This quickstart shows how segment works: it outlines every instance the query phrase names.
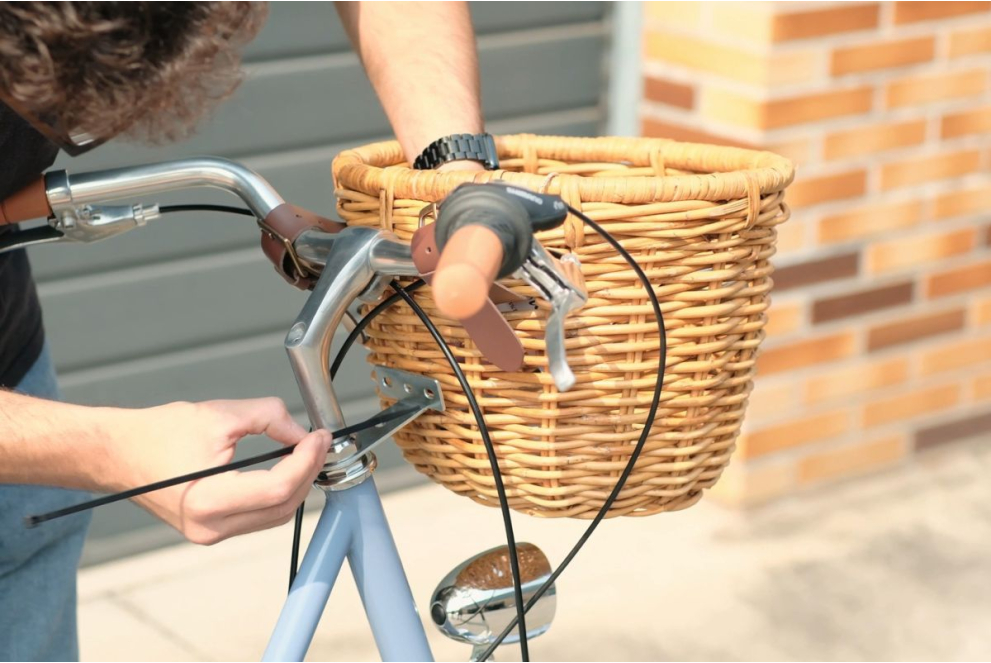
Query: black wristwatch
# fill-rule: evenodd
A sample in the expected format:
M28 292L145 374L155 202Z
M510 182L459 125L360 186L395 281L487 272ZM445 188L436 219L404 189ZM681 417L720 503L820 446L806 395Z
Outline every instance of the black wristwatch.
M435 168L450 161L463 160L469 160L481 162L488 171L498 169L499 165L495 143L493 137L487 133L481 134L455 134L438 139L425 148L423 152L414 160L414 168L423 170Z

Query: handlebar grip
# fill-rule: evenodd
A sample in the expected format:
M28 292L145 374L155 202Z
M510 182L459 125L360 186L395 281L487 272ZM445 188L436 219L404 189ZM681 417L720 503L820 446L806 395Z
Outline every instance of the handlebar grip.
M42 176L0 202L0 225L12 224L34 219L49 217L52 213L47 197L44 177Z
M494 231L484 225L469 225L458 228L446 242L431 283L436 305L445 316L459 320L466 320L481 311L489 297L489 292L499 272L504 260L503 242Z

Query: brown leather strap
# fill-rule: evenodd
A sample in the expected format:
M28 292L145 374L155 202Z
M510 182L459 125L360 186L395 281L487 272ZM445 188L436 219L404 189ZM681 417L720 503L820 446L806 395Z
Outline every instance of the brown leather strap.
M345 225L320 216L308 210L286 203L275 208L259 224L262 229L261 246L264 253L274 265L277 272L289 283L301 289L311 289L316 281L316 276L307 272L299 262L292 247L297 238L306 230L317 227L327 232L336 233L343 229Z
M495 283L489 293L489 299L480 311L473 316L460 322L484 356L502 370L509 372L519 371L523 367L524 351L521 342L498 309L495 302L519 302L527 299ZM414 234L411 241L411 249L413 261L424 280L429 284L439 259L439 255L434 234L434 226L430 224L419 228Z
M17 192L0 202L0 225L11 224L33 219L50 217L52 213L48 201L45 189L44 177L41 176Z

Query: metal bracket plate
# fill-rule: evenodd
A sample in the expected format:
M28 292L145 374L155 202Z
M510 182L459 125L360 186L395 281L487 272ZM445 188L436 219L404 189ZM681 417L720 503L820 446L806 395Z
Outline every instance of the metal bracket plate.
M419 374L411 373L392 368L376 365L372 374L376 381L379 392L386 397L403 401L412 397L422 396L425 405L424 409L432 409L443 412L445 408L440 385L438 381Z
M341 447L337 453L339 461L326 464L315 484L322 489L332 491L346 489L366 479L374 468L374 457L370 452L404 426L428 409L444 411L444 403L440 383L424 376L376 365L373 373L379 392L386 397L397 399L396 403L382 411L374 417L376 424L341 440Z
M444 411L444 403L440 383L436 380L420 375L382 366L375 366L373 373L379 391L384 397L397 399L396 403L384 410L376 418L380 420L376 425L361 431L355 435L354 443L357 448L357 455L365 454L428 409Z
M436 380L421 375L376 365L373 374L379 392L387 398L397 399L397 402L379 414L379 424L356 433L357 454L365 454L428 409L444 411L444 403L440 383Z

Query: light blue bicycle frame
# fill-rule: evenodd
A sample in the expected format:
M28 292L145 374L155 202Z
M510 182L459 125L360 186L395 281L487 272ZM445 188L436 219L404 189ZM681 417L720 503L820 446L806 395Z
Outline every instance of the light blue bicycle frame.
M381 658L386 661L433 661L432 654L373 480L369 479L344 491L326 492L326 502L318 524L264 655L264 661L301 661L305 655L345 557L349 561Z
M381 658L387 661L432 661L432 654L371 474L374 464L358 435L336 440L317 483L327 496L324 509L263 657L267 661L301 661L305 655L345 558L349 561ZM286 347L312 426L337 431L346 425L329 377L330 343L350 304L361 295L372 299L378 292L365 292L381 276L416 275L407 246L390 240L384 233L365 228L349 228L335 235L316 232L295 241L299 257L311 264L324 264L321 276L286 339Z

